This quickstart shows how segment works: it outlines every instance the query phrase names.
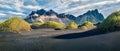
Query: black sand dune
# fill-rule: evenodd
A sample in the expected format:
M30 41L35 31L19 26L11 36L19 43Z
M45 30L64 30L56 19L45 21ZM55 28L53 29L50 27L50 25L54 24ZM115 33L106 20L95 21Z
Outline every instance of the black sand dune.
M93 29L88 31L77 33L75 33L65 34L53 37L53 38L60 39L70 39L79 38L91 36L97 35L104 34L104 32L97 31L96 29Z
M96 32L93 31L93 30L85 32L80 33L80 30L79 33L76 33L75 32L78 30L60 30L56 31L49 29L43 29L41 30L34 30L31 32L25 32L21 34L16 34L4 32L0 32L0 51L120 51L120 31L108 33L103 34ZM56 35L56 37L60 35L65 35L66 34L68 36L70 36L66 38L66 36L65 36L61 39L53 38L50 37L55 37ZM77 34L81 34L83 36L78 35L77 37ZM86 35L83 35L83 33L86 33ZM75 37L71 37L72 35ZM73 35L74 33L75 33L75 35ZM98 34L95 34L96 33Z

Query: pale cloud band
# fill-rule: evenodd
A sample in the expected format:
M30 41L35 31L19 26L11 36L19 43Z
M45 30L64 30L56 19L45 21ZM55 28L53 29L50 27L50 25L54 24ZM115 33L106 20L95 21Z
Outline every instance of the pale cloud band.
M0 13L0 16L6 16L6 14L2 13Z
M64 12L69 12L74 11L79 9L83 9L89 7L99 6L107 4L117 3L120 2L120 0L112 1L113 0L109 1L111 0L107 1L104 1L95 3L89 4L89 3L85 5L80 6L73 8L65 10Z

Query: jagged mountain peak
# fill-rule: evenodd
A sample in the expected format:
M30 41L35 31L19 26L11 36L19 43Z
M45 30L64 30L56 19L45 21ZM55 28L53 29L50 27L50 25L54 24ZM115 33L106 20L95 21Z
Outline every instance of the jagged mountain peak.
M52 12L56 12L54 10L51 9L48 11Z
M93 10L96 12L99 12L98 9Z
M99 13L98 9L94 9L96 10L89 10L85 13L82 15L89 14ZM80 14L78 17L81 16Z
M50 16L54 14L57 15L57 13L51 9L45 13L45 15Z
M41 9L39 10L36 11L38 12L45 11L47 10Z
M47 10L41 9L39 10L38 10L35 12L39 15L43 15L46 11Z

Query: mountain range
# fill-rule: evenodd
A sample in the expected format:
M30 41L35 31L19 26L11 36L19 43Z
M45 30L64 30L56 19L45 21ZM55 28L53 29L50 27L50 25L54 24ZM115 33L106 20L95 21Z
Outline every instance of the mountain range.
M53 21L62 23L67 25L71 22L74 22L78 24L79 25L83 24L85 22L89 21L95 24L99 22L102 22L104 20L104 16L100 13L99 13L98 9L92 10L87 11L87 12L82 15L77 16L77 17L73 15L64 13L59 14L56 12L52 10L47 11L43 9L39 9L41 10L33 11L24 19L28 22L31 23L38 22L42 22Z

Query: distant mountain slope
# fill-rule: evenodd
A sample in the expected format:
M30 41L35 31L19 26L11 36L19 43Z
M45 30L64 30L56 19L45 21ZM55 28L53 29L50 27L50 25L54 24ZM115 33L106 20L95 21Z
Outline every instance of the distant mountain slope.
M82 15L80 15L77 17L73 16L75 15L67 14L63 13L59 14L52 10L47 11L43 9L39 9L41 10L33 11L24 19L28 22L31 23L38 21L41 22L54 21L62 23L67 25L71 22L73 21L78 24L80 25L84 23L85 22L89 21L95 23L96 23L100 22L104 20L104 16L100 13L99 13L97 9L90 11L89 11Z
M100 13L99 13L97 9L91 11L90 10L82 15L79 15L76 20L77 25L78 24L82 24L87 21L94 23L96 23L100 22L104 20L104 16Z

